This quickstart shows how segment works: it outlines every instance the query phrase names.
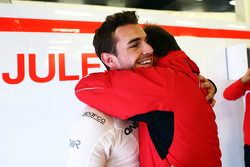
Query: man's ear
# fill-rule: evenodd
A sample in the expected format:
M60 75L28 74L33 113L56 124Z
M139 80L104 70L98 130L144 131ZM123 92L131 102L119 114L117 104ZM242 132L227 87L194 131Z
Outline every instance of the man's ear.
M102 53L101 56L102 61L106 64L105 65L109 66L110 68L111 69L116 67L116 56L114 54L106 53Z

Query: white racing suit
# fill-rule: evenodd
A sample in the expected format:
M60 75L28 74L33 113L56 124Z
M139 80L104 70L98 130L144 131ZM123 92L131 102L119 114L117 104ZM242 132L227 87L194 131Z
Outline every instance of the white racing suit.
M82 114L74 124L71 133L69 137L69 144L68 167L138 167L139 165L138 158L139 154L137 130L138 124L137 122L127 121L123 121L113 117L107 115L95 109L90 107L86 107Z

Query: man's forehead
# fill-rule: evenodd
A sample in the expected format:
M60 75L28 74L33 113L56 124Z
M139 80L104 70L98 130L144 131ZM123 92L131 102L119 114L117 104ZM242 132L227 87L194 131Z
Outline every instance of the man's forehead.
M117 28L114 34L114 37L117 42L123 40L121 41L127 42L125 41L129 42L130 40L137 39L144 39L146 35L146 34L143 29L139 24L130 24L122 26L121 26Z

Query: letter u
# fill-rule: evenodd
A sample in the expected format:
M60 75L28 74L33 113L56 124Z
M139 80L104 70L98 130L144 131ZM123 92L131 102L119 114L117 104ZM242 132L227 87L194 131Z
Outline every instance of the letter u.
M48 55L49 59L48 57L49 70L48 75L44 77L39 77L36 73L37 69L36 68L36 55L34 54L29 54L29 74L31 79L36 82L43 83L43 82L47 82L53 79L55 75L55 54L50 54Z

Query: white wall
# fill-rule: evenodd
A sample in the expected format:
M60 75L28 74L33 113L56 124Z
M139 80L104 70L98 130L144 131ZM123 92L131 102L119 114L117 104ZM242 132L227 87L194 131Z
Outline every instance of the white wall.
M70 130L71 124L81 111L82 105L74 96L74 86L78 80L59 81L59 66L58 53L65 53L65 69L67 75L73 75L81 77L82 73L81 58L81 54L95 53L91 44L93 33L66 33L44 32L32 32L3 31L0 26L0 48L1 52L0 57L0 72L1 76L0 81L0 132L1 136L0 141L0 166L7 167L55 167L66 167L67 147L69 143L67 136ZM236 44L245 43L250 47L250 39L199 37L181 35L176 37L177 41L183 49L199 66L203 75L211 79L216 83L218 90L216 95L217 103L214 109L216 113L222 152L223 167L243 167L243 140L242 127L243 111L242 98L235 102L229 102L223 99L222 92L227 85L233 81L227 81L227 76L225 48ZM123 10L125 8L119 8L77 5L56 4L44 3L21 3L16 5L10 4L0 4L0 17L60 20L92 21L97 22L103 21L106 15ZM137 10L142 22L148 21L162 25L168 25L186 27L201 27L211 29L236 29L242 31L250 31L249 25L241 23L220 21L215 19L195 18L193 16L173 15L168 12L145 10ZM37 73L40 77L46 75L48 71L48 53L55 53L55 64L56 70L54 78L50 81L43 83L34 82L29 75L29 68L28 63L30 53L35 53L37 62ZM25 77L23 81L17 84L9 84L4 81L2 77L2 73L9 73L13 79L17 76L17 53L25 53ZM101 63L97 59L89 58L89 64L97 64ZM87 72L101 71L105 68L102 65L101 68L91 69ZM247 29L233 28L227 25L236 25ZM4 19L0 18L0 23Z

